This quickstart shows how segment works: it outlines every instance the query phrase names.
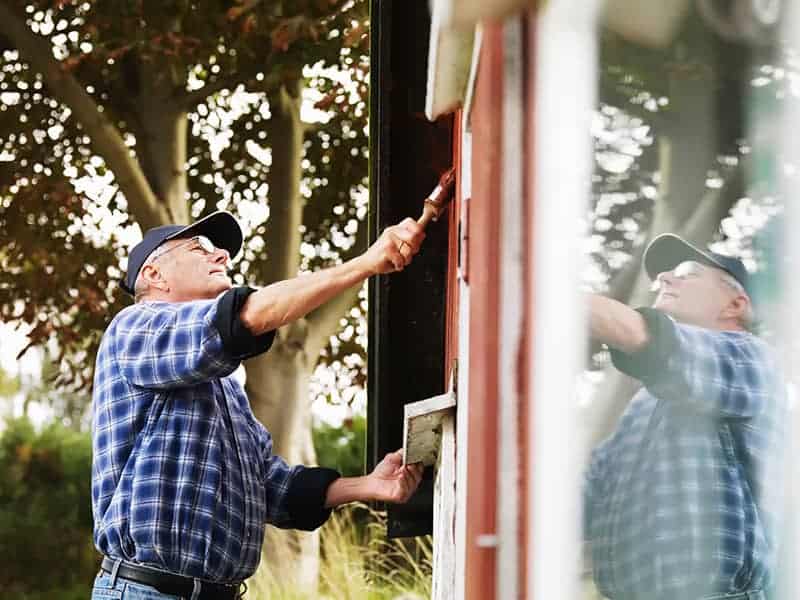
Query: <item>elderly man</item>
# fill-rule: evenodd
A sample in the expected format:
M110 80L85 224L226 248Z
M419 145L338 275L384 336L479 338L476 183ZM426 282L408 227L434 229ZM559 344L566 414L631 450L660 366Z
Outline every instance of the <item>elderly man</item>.
M775 505L777 454L785 401L775 359L765 343L749 332L753 317L747 272L740 260L699 249L670 233L657 237L645 251L644 267L659 289L654 307L634 310L607 297L589 297L591 335L609 345L615 367L642 382L643 388L635 395L611 437L595 449L584 483L584 529L592 548L594 577L601 593L614 600L762 600L764 590L770 585L775 557Z
M253 574L259 562L266 522L278 527L313 530L326 521L332 507L358 499L404 503L418 487L422 472L420 466L402 466L401 452L389 454L367 477L344 478L331 469L291 466L273 453L270 433L254 417L243 388L232 375L243 360L269 350L277 328L300 318L344 290L374 275L402 270L418 251L425 233L411 218L387 229L365 253L341 265L257 289L233 286L227 272L230 257L239 252L243 232L231 214L219 211L189 226L169 225L149 230L130 254L124 287L137 301L119 313L106 330L98 353L93 400L93 482L94 544L104 556L92 598L109 598L219 600L239 598L241 582Z

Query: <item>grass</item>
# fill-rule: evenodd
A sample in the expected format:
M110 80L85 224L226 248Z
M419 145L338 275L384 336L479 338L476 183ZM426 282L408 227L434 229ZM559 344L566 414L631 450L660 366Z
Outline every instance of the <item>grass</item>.
M291 552L286 544L271 545L262 558L262 564L255 576L248 581L248 592L245 597L249 600L419 600L431 598L432 542L430 536L400 540L387 540L385 514L377 512L362 504L353 504L336 511L320 531L319 590L311 592L300 590L288 580L282 568L270 569L270 564L275 564L276 553Z

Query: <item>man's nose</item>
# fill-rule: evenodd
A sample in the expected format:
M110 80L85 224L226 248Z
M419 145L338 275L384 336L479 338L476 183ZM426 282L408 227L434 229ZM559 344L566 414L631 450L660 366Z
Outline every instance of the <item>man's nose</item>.
M674 275L671 271L667 271L658 274L656 278L660 285L667 284L674 286L676 279Z
M216 248L212 256L213 262L221 264L228 264L230 261L230 256L228 251L224 249L220 248Z

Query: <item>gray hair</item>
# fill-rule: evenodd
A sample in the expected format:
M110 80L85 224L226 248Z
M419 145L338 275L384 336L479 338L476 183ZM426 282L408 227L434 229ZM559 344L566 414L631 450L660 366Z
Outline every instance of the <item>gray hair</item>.
M140 272L135 282L134 287L134 302L137 303L143 301L150 290L150 284L145 278L141 276L141 272Z
M142 275L145 267L152 264L158 256L157 252L158 248L156 248L145 260L140 269L134 284L134 302L137 303L143 301L151 289L151 285Z

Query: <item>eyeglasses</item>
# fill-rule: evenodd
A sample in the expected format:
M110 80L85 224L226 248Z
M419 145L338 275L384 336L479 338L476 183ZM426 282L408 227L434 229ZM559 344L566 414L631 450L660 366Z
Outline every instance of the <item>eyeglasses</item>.
M663 280L666 275L671 275L674 279L685 280L699 277L707 269L702 265L695 261L684 261L676 266L670 271L666 271L658 274L652 284L651 291L658 292L663 285Z
M695 261L684 261L676 266L670 271L659 273L656 278L651 287L651 291L656 292L660 290L663 284L663 280L664 276L669 274L674 278L680 280L686 280L700 277L705 272L710 271L709 267ZM726 272L720 272L720 280L725 284L737 292L743 294L747 294L740 282Z
M683 280L698 277L708 269L696 261L684 261L676 266L670 273L675 278ZM660 278L663 274L659 274Z
M173 250L190 245L194 243L198 244L199 248L207 255L214 254L218 249L207 236L199 235L188 239L184 242L171 247L166 247L162 246L156 249L148 258L145 264L151 264L166 254ZM228 251L224 250L226 257L226 264L230 258Z

